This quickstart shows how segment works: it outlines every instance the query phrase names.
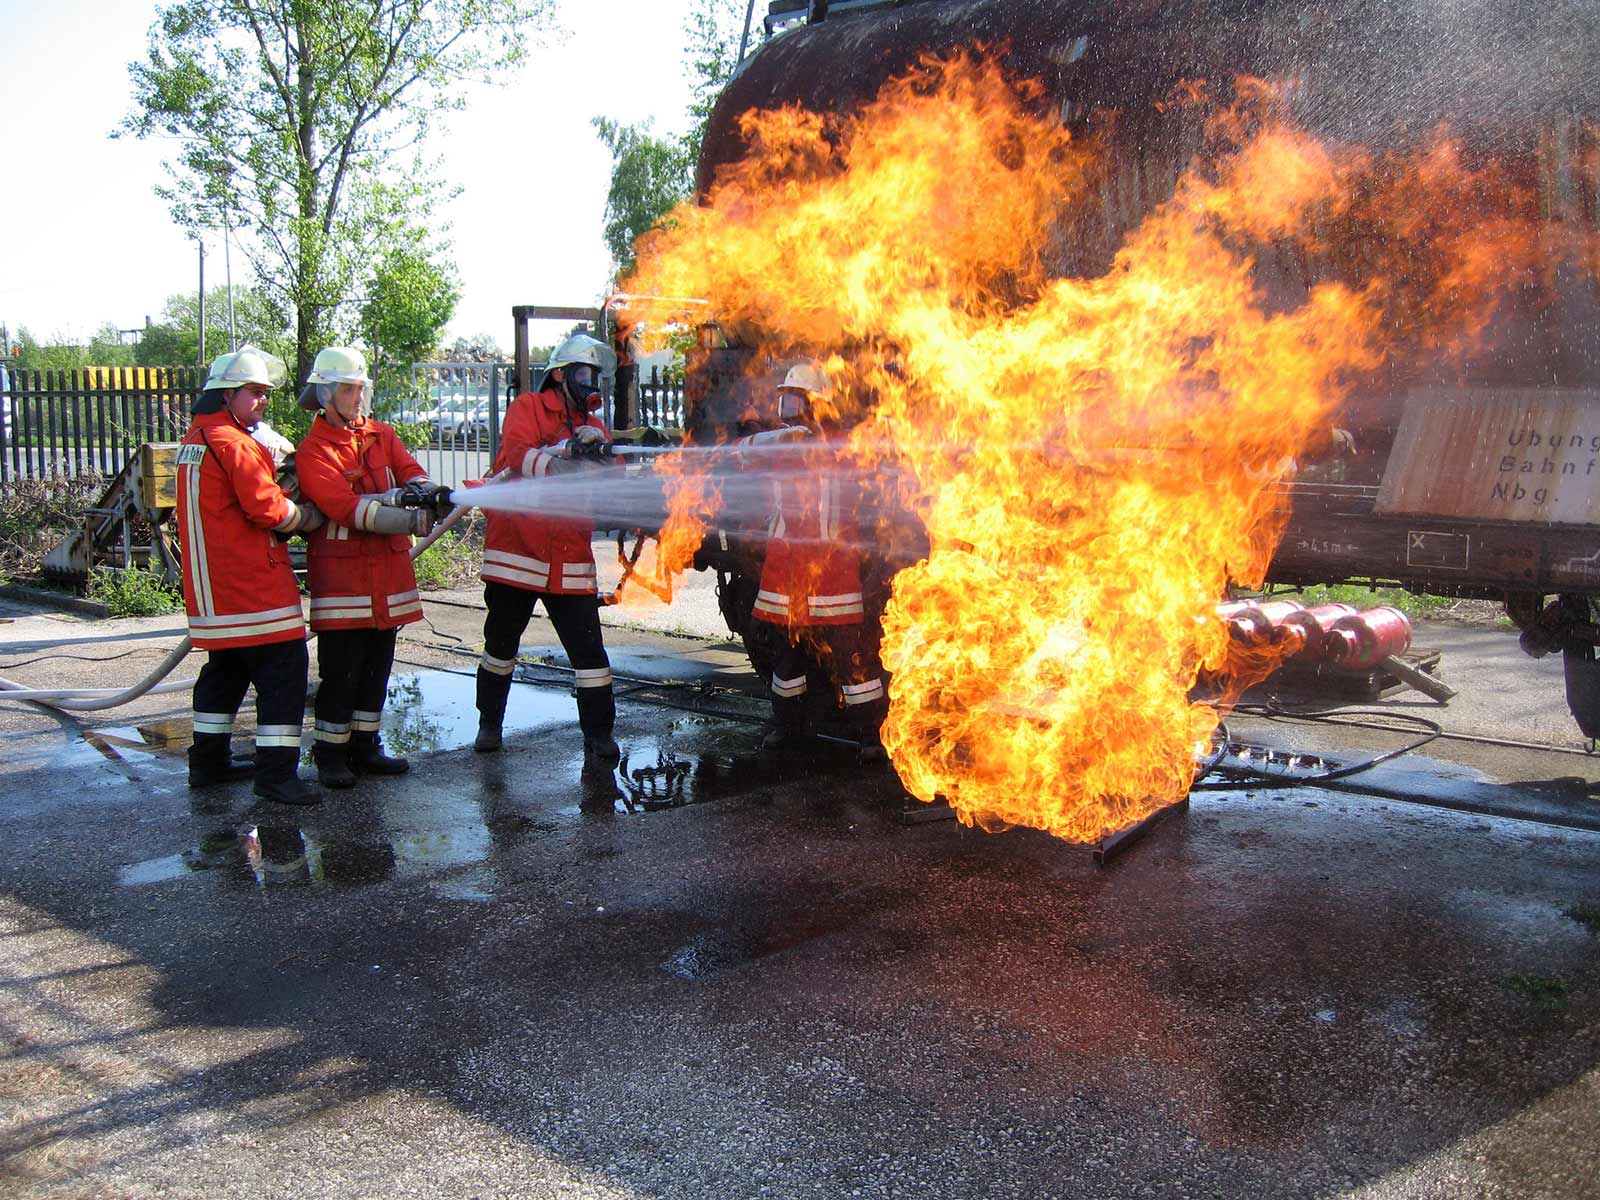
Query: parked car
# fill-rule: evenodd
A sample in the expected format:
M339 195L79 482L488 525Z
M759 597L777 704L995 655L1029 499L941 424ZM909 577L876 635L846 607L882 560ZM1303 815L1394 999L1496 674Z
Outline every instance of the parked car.
M433 432L433 440L441 446L459 445L474 448L488 448L490 436L489 416L487 403L481 401L469 405L459 406L441 405L424 414L422 419L428 423Z

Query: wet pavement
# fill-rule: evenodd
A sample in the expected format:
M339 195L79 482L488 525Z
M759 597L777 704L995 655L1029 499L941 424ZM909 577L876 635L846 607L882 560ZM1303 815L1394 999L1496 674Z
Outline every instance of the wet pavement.
M560 666L523 668L501 755L475 755L467 626L430 611L441 636L403 646L384 720L387 744L414 756L409 776L363 783L310 810L255 804L245 784L190 794L184 782L184 697L152 698L96 721L0 713L0 1178L7 1196L303 1196L1580 1197L1600 1195L1600 833L1600 764L1579 754L1445 742L1348 780L1202 793L1103 868L1090 851L1026 831L984 835L908 802L886 770L863 774L841 742L775 765L756 755L762 700L722 647L618 636L620 764L584 765ZM1241 719L1229 725L1238 746L1284 774L1316 775L1400 744L1394 734ZM524 653L553 644L535 625Z

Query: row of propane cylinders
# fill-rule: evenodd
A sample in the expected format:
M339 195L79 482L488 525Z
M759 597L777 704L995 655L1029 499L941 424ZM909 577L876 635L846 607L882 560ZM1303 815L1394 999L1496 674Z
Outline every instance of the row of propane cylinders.
M1232 635L1248 645L1281 647L1283 659L1310 663L1325 662L1342 669L1357 671L1386 666L1410 647L1413 629L1405 613L1385 605L1362 611L1346 603L1327 603L1308 607L1292 600L1283 599L1268 601L1235 601L1218 606L1217 615L1227 623Z

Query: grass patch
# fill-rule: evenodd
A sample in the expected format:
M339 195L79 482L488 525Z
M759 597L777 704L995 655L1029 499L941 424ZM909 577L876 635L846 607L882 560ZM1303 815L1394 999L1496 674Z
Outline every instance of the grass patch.
M1295 598L1308 606L1331 603L1345 603L1364 610L1379 606L1388 606L1398 609L1411 619L1447 617L1460 602L1455 598L1416 594L1397 588L1374 588L1357 584L1315 585L1295 591L1273 592L1273 598Z
M443 590L466 586L477 577L481 546L481 535L474 514L446 532L412 562L420 590L432 591Z
M1600 902L1583 901L1569 907L1564 911L1567 917L1587 927L1591 932L1600 933Z
M1542 1007L1559 1008L1566 1006L1568 993L1568 985L1564 979L1525 974L1514 974L1507 980L1511 988Z
M183 606L182 594L165 583L157 573L141 569L136 565L127 569L97 568L91 574L88 590L90 598L105 604L111 617L132 617L160 615L180 610Z

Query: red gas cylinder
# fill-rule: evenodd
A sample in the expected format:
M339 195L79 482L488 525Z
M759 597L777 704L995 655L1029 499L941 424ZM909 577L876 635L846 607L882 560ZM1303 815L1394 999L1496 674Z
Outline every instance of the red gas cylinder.
M1327 603L1306 608L1287 616L1282 622L1287 636L1299 636L1304 644L1294 653L1312 659L1325 656L1327 634L1337 621L1358 612L1355 606L1343 603Z
M1386 658L1403 653L1410 645L1412 632L1409 620L1400 610L1385 606L1340 618L1330 627L1324 644L1327 658L1341 668L1356 670L1372 668Z
M1293 600L1277 600L1268 602L1238 601L1218 606L1218 615L1228 623L1233 634L1248 643L1257 644L1276 642L1282 635L1282 624L1292 614L1302 611L1304 606Z

